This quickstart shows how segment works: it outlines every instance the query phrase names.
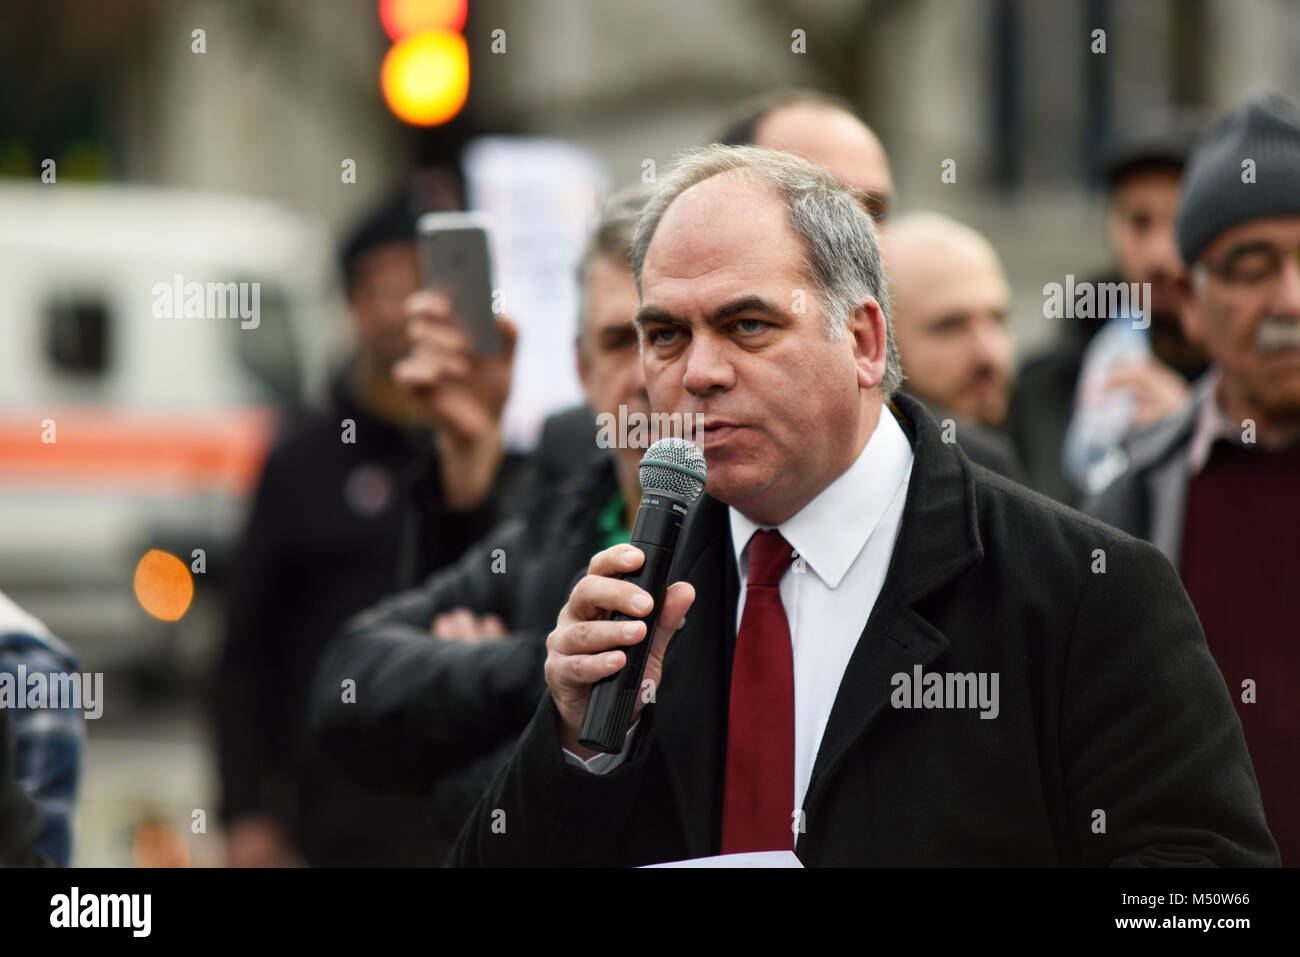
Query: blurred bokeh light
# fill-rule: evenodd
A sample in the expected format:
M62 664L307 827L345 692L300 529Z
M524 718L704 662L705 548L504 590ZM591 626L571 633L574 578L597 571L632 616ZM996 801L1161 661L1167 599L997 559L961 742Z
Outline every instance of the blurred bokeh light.
M386 32L395 42L418 33L439 30L458 31L463 28L467 13L467 0L379 0L379 16Z
M384 59L381 75L383 93L390 108L402 121L419 126L435 126L452 119L463 107L469 91L469 60L466 42L461 35L448 31L433 31L414 35L397 43Z
M188 567L175 556L157 549L152 549L141 558L136 568L134 580L134 590L141 607L152 616L164 621L178 621L189 608L194 592L194 586Z

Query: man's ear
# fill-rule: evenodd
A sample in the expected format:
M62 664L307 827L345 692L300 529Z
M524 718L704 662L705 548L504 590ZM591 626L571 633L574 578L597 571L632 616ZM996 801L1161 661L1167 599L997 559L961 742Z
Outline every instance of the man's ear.
M885 318L877 301L869 297L854 307L850 317L850 337L853 344L855 364L857 368L857 377L860 388L869 389L879 386L884 376L887 352L887 334Z
M1206 337L1203 305L1191 276L1191 270L1184 270L1175 283L1180 324L1185 338L1191 343L1204 348Z

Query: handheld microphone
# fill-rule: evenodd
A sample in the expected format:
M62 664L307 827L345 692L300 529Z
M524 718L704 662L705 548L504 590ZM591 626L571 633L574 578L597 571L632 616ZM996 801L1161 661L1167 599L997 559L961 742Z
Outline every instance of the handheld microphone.
M643 620L646 625L645 637L639 644L622 648L628 656L621 670L594 683L578 739L583 746L606 753L620 752L633 712L667 587L667 580L684 518L707 482L704 454L687 439L670 437L652 443L638 466L642 497L630 543L645 554L645 562L637 571L619 576L634 583L652 596L655 603L649 614L639 619L617 611L609 619L619 621Z

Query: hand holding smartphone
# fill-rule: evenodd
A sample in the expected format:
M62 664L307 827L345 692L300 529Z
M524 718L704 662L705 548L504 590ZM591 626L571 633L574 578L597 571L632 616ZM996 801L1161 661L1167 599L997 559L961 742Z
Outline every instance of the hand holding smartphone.
M491 218L481 213L439 213L422 215L417 224L420 263L423 287L442 293L451 302L452 314L465 325L474 353L481 355L499 355L503 344L493 308L494 281L490 248Z
M502 416L509 394L517 330L506 316L493 314L493 284L489 242L490 226L486 216L471 213L441 214L423 216L417 226L422 277L425 288L409 297L405 305L410 353L393 366L393 380L410 393L423 418L434 428L441 476L443 505L456 510L478 507L489 493L504 455Z

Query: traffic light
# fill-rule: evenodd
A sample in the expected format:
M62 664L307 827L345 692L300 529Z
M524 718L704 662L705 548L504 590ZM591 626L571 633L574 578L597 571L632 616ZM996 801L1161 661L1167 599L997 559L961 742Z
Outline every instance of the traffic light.
M384 59L381 69L381 84L385 99L392 112L403 121L418 126L436 126L451 120L460 112L468 96L470 70L467 44L462 32L467 12L467 0L379 0L379 16L385 31L395 42Z

